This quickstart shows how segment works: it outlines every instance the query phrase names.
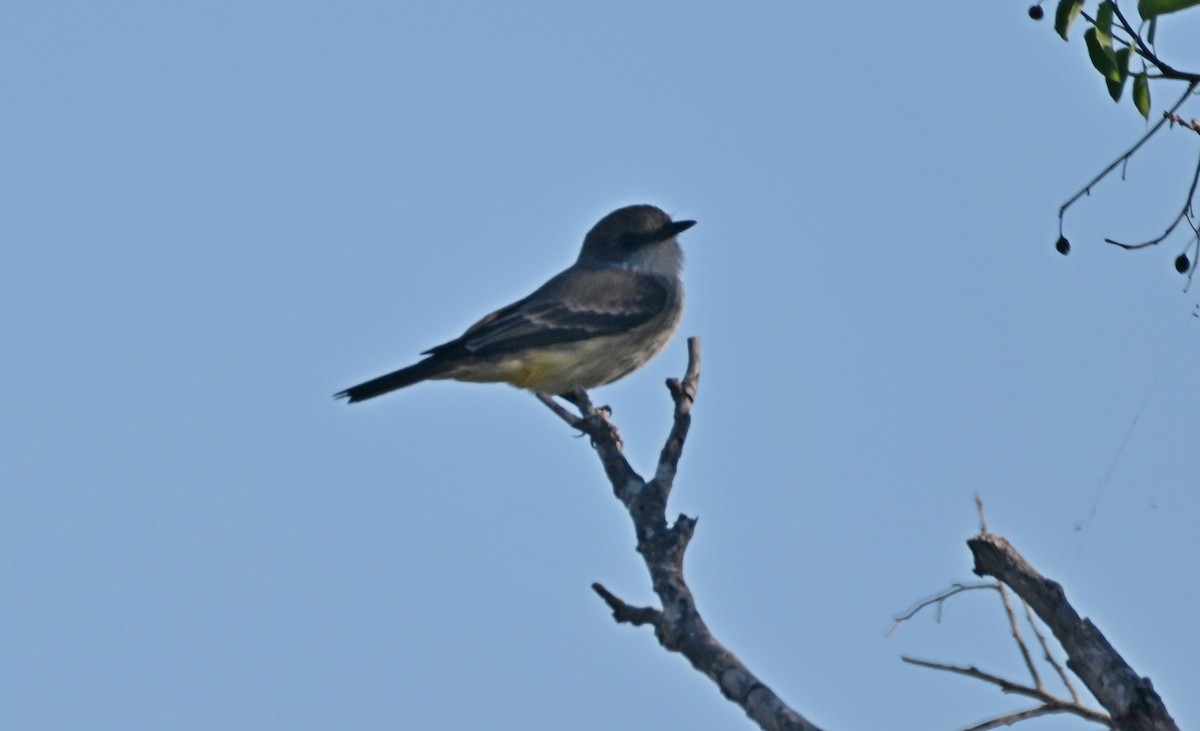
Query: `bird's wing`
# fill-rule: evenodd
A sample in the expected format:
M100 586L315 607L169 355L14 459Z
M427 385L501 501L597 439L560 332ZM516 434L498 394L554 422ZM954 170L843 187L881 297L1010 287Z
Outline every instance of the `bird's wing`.
M427 350L425 354L438 355L502 353L575 341L624 332L650 320L667 308L670 297L670 282L662 278L617 268L599 269L569 269L557 275L528 297L489 314L473 325L460 338Z

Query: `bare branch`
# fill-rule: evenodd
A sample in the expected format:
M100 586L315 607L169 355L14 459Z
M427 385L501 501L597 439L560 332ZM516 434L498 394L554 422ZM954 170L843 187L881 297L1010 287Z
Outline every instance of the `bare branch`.
M1036 699L1043 704L1035 715L1050 713L1066 712L1111 727L1115 727L1107 715L1076 702L1070 702L1056 697L1043 689L1012 682L1003 678L980 670L973 666L959 666L902 656L904 662L918 666L962 675L994 685L1006 693L1020 695ZM1019 720L1032 711L1026 711L986 722L973 728L991 728L1005 724L996 722L1004 718L1013 718Z
M1123 731L1179 731L1148 678L1139 677L1110 644L1090 620L1081 618L1067 600L1060 584L1041 576L1004 538L982 534L969 539L968 544L974 555L976 575L994 577L1013 589L1051 630L1068 655L1067 666L1080 678Z
M662 614L659 610L649 607L635 607L626 603L601 584L597 582L592 584L593 589L608 605L613 612L614 620L620 623L628 623L637 626L649 624L657 628L661 620Z
M1189 121L1176 114L1168 113L1167 116L1171 123L1193 131L1200 134L1200 120L1194 118Z
M692 666L712 679L725 697L739 705L752 720L767 731L817 731L821 730L787 705L713 636L698 613L696 602L683 576L683 557L695 529L696 520L680 514L669 526L666 517L666 504L690 424L690 408L696 396L699 377L699 338L690 338L688 371L682 381L667 381L675 405L673 425L657 465L655 478L647 483L625 460L616 428L610 423L608 410L595 408L582 392L567 397L580 409L581 417L575 417L544 393L537 396L569 425L590 435L615 493L630 514L637 538L637 550L641 555L663 609L630 606L599 583L593 584L593 590L604 600L618 623L653 626L659 643L667 650L685 655Z
M1119 156L1062 205L1059 212L1059 231L1061 236L1064 216L1067 210L1085 195L1090 195L1092 188L1116 169L1131 158L1148 140L1154 136L1179 109L1200 83L1200 79L1191 82L1181 96L1156 124L1151 127L1134 145Z
M1196 226L1191 221L1194 200L1197 188L1197 184L1200 179L1200 159L1198 159L1190 187L1182 208L1180 212L1162 235L1150 240L1135 244L1122 243L1106 237L1104 242L1129 250L1134 250L1156 245L1168 237L1182 221L1187 220L1195 232Z
M1043 690L1010 681L1003 678L980 670L973 666L959 666L902 656L902 661L918 666L962 675L994 685L1006 693L1022 695L1044 701L1056 700Z
M1073 707L1059 704L1048 703L1038 707L1002 716L965 729L964 731L986 731L1003 726L1012 726L1022 721L1046 715L1058 713L1072 713L1079 715ZM1091 718L1084 717L1102 724L1109 728L1114 728L1111 722L1105 715L1100 718Z
M1035 686L1040 690L1044 689L1043 683L1021 634L1017 619L1010 602L1007 589L1001 584L998 590L1008 619L1012 636L1017 645Z
M674 417L672 429L661 452L654 480L663 491L663 500L668 495L672 486L685 439L690 427L691 419L690 412L699 386L700 342L699 337L690 337L688 341L688 365L684 380L668 379L666 383L674 402Z
M1010 602L1007 590L1003 584L997 584L997 589L1009 622L1011 632L1035 685L1039 689L1044 689L1042 681L1021 634L1018 622ZM988 534L983 501L981 495L976 491L975 500L980 522L980 534ZM1032 621L1028 606L1023 604L1027 616L1030 620L1030 624L1038 638L1042 639ZM1045 650L1044 639L1042 645ZM1077 694L1074 699L1078 701Z
M545 393L535 392L537 398L570 426L588 435L601 460L603 466L618 499L628 506L635 496L645 488L646 483L630 466L623 453L623 446L618 430L609 420L610 412L606 407L597 408L592 405L585 392L579 391L569 395L569 399L580 409L581 417L576 417L555 401L553 397Z
M941 620L941 609L944 602L951 597L962 592L983 589L999 590L1001 585L995 582L986 582L982 583L972 584L954 583L952 588L918 602L908 610L894 618L891 626L886 630L885 635L889 635L902 623L910 619L927 607L937 605L938 609L937 622Z

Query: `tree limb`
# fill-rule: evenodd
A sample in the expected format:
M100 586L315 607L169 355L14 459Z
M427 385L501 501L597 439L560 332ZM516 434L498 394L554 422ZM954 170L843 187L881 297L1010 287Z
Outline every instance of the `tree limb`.
M992 576L1012 588L1051 630L1067 654L1067 665L1085 684L1122 731L1179 731L1148 678L1139 677L1108 642L1091 621L1080 617L1067 600L1061 585L1042 576L1002 537L985 533L967 541L975 560L975 574L982 576Z
M669 380L668 385L674 404L673 426L661 452L654 479L647 482L632 469L624 457L619 438L606 410L593 407L585 395L574 394L571 400L580 408L581 417L575 417L544 394L538 397L570 425L590 436L615 493L630 514L637 538L637 549L643 559L663 609L631 606L598 583L592 586L610 608L617 623L652 624L659 643L669 651L681 653L698 670L712 679L725 697L739 705L752 720L768 731L821 731L818 727L793 710L713 636L701 618L693 596L683 576L683 558L697 521L682 514L669 525L666 518L666 505L691 421L690 413L699 381L699 338L689 338L689 365L683 381Z

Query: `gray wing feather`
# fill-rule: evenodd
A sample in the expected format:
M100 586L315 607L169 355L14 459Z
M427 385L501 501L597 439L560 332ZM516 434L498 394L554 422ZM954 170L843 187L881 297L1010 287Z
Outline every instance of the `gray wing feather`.
M542 347L623 332L649 321L667 309L670 297L670 282L662 278L622 269L570 269L559 274L526 298L493 312L469 328L462 337L426 351L430 355L483 355L518 351L530 347Z

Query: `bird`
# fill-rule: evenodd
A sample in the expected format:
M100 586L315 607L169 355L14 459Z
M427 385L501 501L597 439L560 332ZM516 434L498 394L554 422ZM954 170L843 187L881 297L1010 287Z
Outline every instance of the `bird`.
M692 220L675 220L654 205L640 204L619 208L606 215L587 232L577 260L527 296L484 316L457 338L424 351L418 362L338 392L334 397L354 404L427 380L448 379L467 382L504 383L545 395L569 395L614 382L643 366L663 349L680 324L685 295L680 276L684 256L676 237L697 223Z

